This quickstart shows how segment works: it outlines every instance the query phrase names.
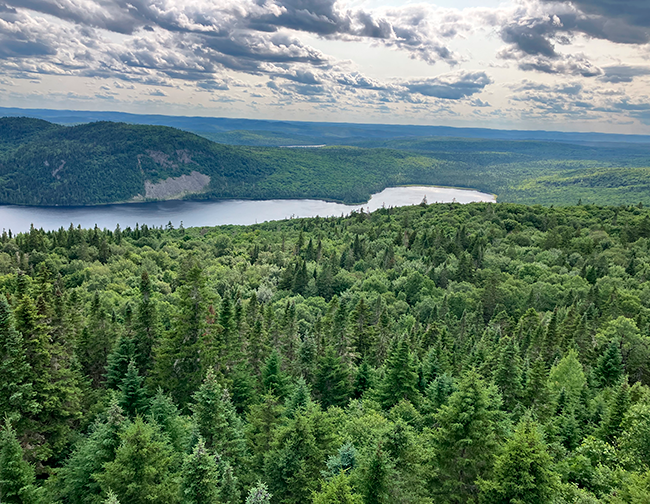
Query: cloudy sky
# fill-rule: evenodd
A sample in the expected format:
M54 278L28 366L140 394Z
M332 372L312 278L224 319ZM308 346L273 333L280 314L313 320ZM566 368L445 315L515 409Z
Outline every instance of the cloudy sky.
M418 2L391 0L0 0L0 106L124 111L142 113L331 121L370 122L638 133L650 134L650 0L441 0Z

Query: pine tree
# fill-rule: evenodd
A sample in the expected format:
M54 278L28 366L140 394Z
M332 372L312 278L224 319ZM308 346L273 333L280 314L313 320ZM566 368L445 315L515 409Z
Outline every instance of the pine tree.
M154 373L154 385L159 386L171 394L176 403L184 410L192 395L199 387L206 364L202 358L205 353L203 338L206 328L206 309L205 276L200 266L194 265L188 271L184 282L178 290L180 303L180 308L171 331L166 336L161 343L156 354Z
M147 271L146 270L141 273L140 290L141 298L137 309L134 326L134 346L136 362L137 367L143 375L147 375L153 367L154 361L153 350L158 341L159 333L158 317L156 304L152 296L152 285Z
M281 359L279 354L275 349L267 359L265 366L262 372L262 382L263 390L267 393L271 393L280 398L284 398L287 390L287 378L281 368Z
M311 402L311 396L309 387L303 377L300 377L295 385L292 393L287 400L285 408L285 413L288 418L293 418L297 415L306 411Z
M129 364L135 357L135 345L133 339L123 333L118 340L112 351L109 355L107 361L106 377L105 386L109 389L117 389L127 373Z
M378 398L382 406L387 410L399 402L405 399L416 405L419 403L419 393L417 389L418 380L418 376L415 365L407 344L404 338L400 338L396 347L387 361L386 366L386 373L383 381L378 391Z
M245 444L242 423L233 406L228 392L219 385L213 371L210 368L203 383L193 397L194 403L191 408L199 433L203 438L208 449L218 454L235 467L239 467L241 461L245 455Z
M349 373L346 368L342 360L336 353L332 347L328 347L325 352L324 356L319 359L318 367L316 373L314 387L315 394L322 406L326 409L331 406L344 406L348 401L351 394L351 390Z
M4 296L0 296L0 411L20 427L25 419L21 417L36 413L40 407L34 399L33 385L30 380L31 369L26 359L24 342L21 334L15 330L10 308Z
M522 379L522 372L518 350L515 343L512 338L508 338L505 344L502 348L498 363L494 377L494 383L498 387L503 399L503 403L506 410L512 412L520 400L523 394Z
M183 478L182 487L182 504L207 504L219 502L219 472L214 456L210 455L205 446L203 439L200 439L191 454L187 455L183 464L182 471Z
M148 404L146 393L142 386L144 378L140 376L134 360L131 360L128 365L127 372L119 386L120 392L119 405L129 417L134 417L138 414L142 414L146 412Z
M492 477L487 480L479 480L478 484L481 490L480 502L486 504L505 504L514 502L524 504L528 503L533 504L553 502L559 487L559 477L553 470L553 460L547 450L538 426L531 419L524 419L515 430L514 437L506 442L501 454L496 457Z
M382 450L381 444L376 449L370 452L370 454L362 464L361 469L361 476L360 487L362 492L364 504L391 504L391 482L394 476L394 470L386 454Z
M27 463L23 458L23 450L16 437L16 434L8 418L0 436L0 502L10 504L35 504L39 501L35 484L35 475L34 468Z
M598 365L596 370L596 374L602 387L609 387L619 383L624 373L623 361L619 345L616 341L612 341L598 361Z
M122 433L120 437L121 443L115 454L115 459L104 464L104 472L95 475L105 493L112 490L120 501L132 504L149 504L153 502L178 503L180 492L178 479L171 472L174 460L174 453L166 438L156 431L155 427L144 422L142 418L138 417Z
M467 502L478 494L477 479L488 474L494 454L498 446L497 433L498 414L490 397L486 386L476 371L470 370L461 381L458 390L451 395L448 404L442 406L436 416L436 421L439 427L434 439L435 450L435 460L439 469L436 485L447 502Z
M92 426L89 436L78 443L74 450L59 473L61 482L61 495L65 501L71 504L94 504L98 502L101 494L101 487L93 475L102 472L104 464L113 460L120 443L120 433L125 424L125 420L122 409L118 406L117 402L112 402L104 418L99 420Z

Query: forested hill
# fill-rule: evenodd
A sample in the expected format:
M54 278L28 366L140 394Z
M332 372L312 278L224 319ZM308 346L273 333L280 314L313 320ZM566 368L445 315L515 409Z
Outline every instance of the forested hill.
M0 237L0 502L50 504L376 504L528 503L533 504L643 504L650 491L650 211L637 206L552 208L509 204L421 205L336 218L299 219L251 226L183 229L142 227L108 230L73 228Z
M168 127L102 122L64 127L33 118L0 118L0 204L57 205L86 205L174 198L212 199L233 198L259 199L282 198L313 198L355 203L365 203L372 194L391 186L414 184L441 185L470 188L496 194L500 201L570 205L579 201L602 204L650 204L650 147L646 145L619 144L579 145L533 141L488 140L447 138L419 138L365 141L361 146L333 146L299 149L222 145L193 134Z

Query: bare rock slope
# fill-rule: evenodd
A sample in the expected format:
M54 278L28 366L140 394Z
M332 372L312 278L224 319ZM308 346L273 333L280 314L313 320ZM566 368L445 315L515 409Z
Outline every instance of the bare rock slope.
M182 175L178 177L171 177L157 183L153 183L149 181L145 181L145 198L150 199L162 199L160 200L180 198L185 195L199 193L205 189L211 180L209 176L202 174L197 171L192 171L190 175Z

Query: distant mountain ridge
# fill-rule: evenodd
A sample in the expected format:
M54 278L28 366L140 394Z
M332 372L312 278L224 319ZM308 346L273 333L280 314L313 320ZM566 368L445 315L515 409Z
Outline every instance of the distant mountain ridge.
M320 199L361 204L386 187L412 184L463 187L496 194L500 201L551 204L574 204L579 201L606 204L650 203L650 143L601 143L590 145L561 142L435 137L357 138L357 145L333 145L317 148L288 148L215 143L207 138L218 134L197 134L167 126L130 124L105 121L65 126L40 119L21 117L0 117L0 204L51 206L74 206L173 199ZM293 140L286 145L301 145L291 133L232 131L218 133L255 140L261 146L267 138Z
M531 140L585 144L609 142L616 143L650 144L650 135L627 135L583 132L566 132L535 130L505 130L482 128L461 128L441 126L343 123L285 121L155 115L143 115L120 112L6 108L0 107L0 116L23 116L37 118L60 124L68 125L100 121L122 122L135 124L169 126L205 136L212 140L235 145L262 145L275 146L297 144L308 144L351 145L370 140L382 140L410 137L447 137L504 140Z

